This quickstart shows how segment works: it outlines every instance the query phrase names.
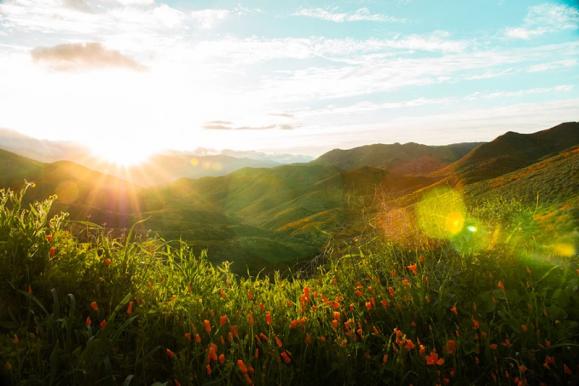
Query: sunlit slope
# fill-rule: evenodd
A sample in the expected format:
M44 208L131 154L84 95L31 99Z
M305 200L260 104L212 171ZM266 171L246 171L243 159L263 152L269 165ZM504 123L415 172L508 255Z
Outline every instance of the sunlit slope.
M558 154L509 173L490 179L467 185L465 191L466 196L484 199L493 196L515 197L521 199L530 204L537 201L544 202L551 202L564 201L579 196L579 146L575 146Z
M0 150L0 185L4 187L21 187L26 180L36 183L36 188L30 191L29 196L30 200L43 198L56 193L58 198L54 206L54 210L65 210L70 212L71 216L76 219L89 219L98 223L105 223L113 227L124 227L130 224L138 210L135 187L121 179L94 171L69 161L62 161L51 163L43 163L22 157L12 153Z
M396 144L376 144L358 147L346 150L336 149L324 154L312 162L317 164L334 166L344 170L352 170L364 167L371 167L385 169L398 174L413 175L424 175L444 167L461 158L480 143L462 143L443 146L431 146L414 143Z
M463 158L441 171L440 175L453 175L461 179L463 183L471 183L499 176L527 166L542 159L556 154L564 150L579 144L579 122L569 122L561 124L549 129L530 134L521 134L513 132L508 132L492 141L481 145L474 149Z

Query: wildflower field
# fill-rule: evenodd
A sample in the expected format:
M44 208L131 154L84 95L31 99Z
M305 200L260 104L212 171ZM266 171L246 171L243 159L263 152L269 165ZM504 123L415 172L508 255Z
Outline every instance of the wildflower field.
M579 383L579 272L573 242L557 245L561 253L539 248L545 229L527 229L519 219L530 216L525 205L479 206L478 218L499 223L508 238L496 241L491 249L459 248L449 241L429 242L411 248L363 237L328 254L324 262L311 271L266 275L233 275L227 262L216 267L202 254L196 257L187 244L144 235L132 229L122 237L112 237L107 230L92 224L67 221L66 215L49 216L52 199L23 205L23 192L0 191L0 383L8 385L278 385L466 385L571 385Z

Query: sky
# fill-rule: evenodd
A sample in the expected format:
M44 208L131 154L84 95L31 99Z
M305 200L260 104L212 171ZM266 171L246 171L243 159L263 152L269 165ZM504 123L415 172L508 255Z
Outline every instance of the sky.
M337 2L318 1L52 0L0 0L0 128L12 129L39 138L79 142L93 149L117 148L153 152L162 150L227 149L318 155L333 148L348 148L373 143L416 142L435 145L471 141L488 141L507 131L532 132L579 118L579 4L575 1L477 0L349 0Z

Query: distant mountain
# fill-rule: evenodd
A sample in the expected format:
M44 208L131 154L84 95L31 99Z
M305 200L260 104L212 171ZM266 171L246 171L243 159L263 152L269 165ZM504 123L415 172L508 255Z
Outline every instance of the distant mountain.
M530 134L522 134L509 131L488 143L482 144L474 149L460 160L441 171L439 175L455 175L465 183L471 183L499 176L530 165L546 157L554 155L564 150L579 144L579 122L568 122L556 126L549 129Z
M27 136L16 131L5 129L0 129L0 149L6 150L13 153L42 162L53 162L61 160L76 160L85 158L88 152L86 148L71 142L60 142L56 141L42 140Z
M155 155L143 163L132 167L127 170L121 170L118 175L123 176L130 175L133 182L142 186L156 186L166 184L174 181L180 178L189 178L194 179L209 176L222 176L246 167L263 168L278 166L278 163L266 159L260 160L245 158L237 158L225 155L208 155L200 156L185 152L167 152Z
M313 162L317 164L334 166L344 170L351 170L368 166L388 170L396 174L413 175L425 175L442 168L459 159L480 144L478 143L462 143L443 146L431 146L414 143L396 144L376 144L358 147L346 150L335 149L322 155Z
M256 152L238 152L230 150L224 150L221 154L205 149L193 152L177 152L173 151L161 153L153 156L143 164L127 169L94 157L86 147L70 142L65 142L42 140L27 136L12 130L0 129L0 148L25 157L42 162L73 161L91 169L104 171L109 174L126 179L130 177L133 183L144 186L162 185L176 180L180 178L195 178L224 175L245 167L256 167L260 168L277 166L283 163L291 163L306 160L310 157L284 154L279 155Z

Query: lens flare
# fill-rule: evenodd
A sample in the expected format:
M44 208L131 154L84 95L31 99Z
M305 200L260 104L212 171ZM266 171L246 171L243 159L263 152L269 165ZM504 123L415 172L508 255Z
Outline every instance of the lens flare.
M416 214L419 226L426 235L432 238L441 239L449 239L460 233L464 229L466 214L466 207L461 194L454 190L449 188L437 188L427 193L416 206Z

